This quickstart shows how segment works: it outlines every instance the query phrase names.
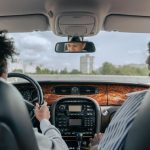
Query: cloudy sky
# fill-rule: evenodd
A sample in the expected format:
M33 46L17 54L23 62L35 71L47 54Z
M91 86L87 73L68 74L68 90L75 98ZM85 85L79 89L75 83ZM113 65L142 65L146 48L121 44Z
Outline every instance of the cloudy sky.
M150 42L150 34L125 33L113 32L100 32L98 35L86 38L86 40L94 42L94 43L96 47L96 51L95 53L91 53L90 55L95 56L94 63L94 68L98 68L100 66L105 62L110 62L116 65L131 64L144 64L146 58L148 54L147 49L147 44L149 40ZM50 69L60 69L58 70L65 68L66 66L68 70L75 69L73 68L79 69L80 56L84 55L86 54L80 54L56 53L54 49L55 49L55 44L58 42L63 41L67 41L67 37L59 37L55 35L51 32L34 32L30 33L20 33L10 34L8 35L14 38L16 49L20 54L20 57L23 61L25 63L33 63L37 65L42 65Z

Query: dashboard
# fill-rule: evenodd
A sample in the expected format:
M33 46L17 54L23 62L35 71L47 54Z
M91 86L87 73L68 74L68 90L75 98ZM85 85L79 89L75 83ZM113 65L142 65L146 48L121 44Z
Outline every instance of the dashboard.
M64 84L58 83L51 84L47 83L42 83L41 86L43 90L45 100L47 101L49 105L50 105L55 102L58 98L64 97L65 95L69 96L76 95L86 96L90 98L92 98L101 106L110 106L114 105L119 106L126 100L127 96L128 93L140 91L147 89L148 89L148 86L146 85L136 85L130 84L132 85L126 84L106 84L102 83L92 84L79 83L74 84L62 83ZM59 92L58 90L59 88Z
M44 82L40 82L41 87L42 87L44 98L48 103L48 105L50 105L54 103L59 98L66 96L70 96L74 95L78 96L78 95L82 96L86 96L90 98L92 98L101 106L119 106L126 100L128 92L129 93L136 92L148 89L150 87L147 85L142 85L128 84L104 83L91 84L87 83L88 84L78 83L73 83L75 84L69 83L54 83ZM16 87L21 93L25 99L30 101L31 100L35 99L37 94L35 89L28 83L18 83L13 85L17 86Z
M60 131L64 139L68 145L70 150L75 150L78 145L77 140L82 138L81 146L85 149L88 147L89 142L89 138L93 137L94 133L99 132L104 132L109 123L117 110L122 104L126 99L129 93L136 92L148 89L149 87L148 85L136 84L111 83L93 83L71 82L73 83L67 82L45 82L39 82L39 83L43 91L44 98L47 102L49 106L51 113L51 121ZM33 103L37 100L37 94L35 89L28 83L16 83L15 86L21 93L25 99ZM78 134L82 132L82 135Z

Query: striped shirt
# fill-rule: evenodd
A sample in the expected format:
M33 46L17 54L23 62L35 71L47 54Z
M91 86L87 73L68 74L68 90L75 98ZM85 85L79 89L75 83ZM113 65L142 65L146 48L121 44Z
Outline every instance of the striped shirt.
M107 128L103 137L98 146L98 150L122 150L124 145L124 144L127 134L133 123L133 121L139 109L141 103L146 93L146 91L141 91L143 92L138 92L131 94L128 95L128 98L124 103L118 110L114 116L112 120Z

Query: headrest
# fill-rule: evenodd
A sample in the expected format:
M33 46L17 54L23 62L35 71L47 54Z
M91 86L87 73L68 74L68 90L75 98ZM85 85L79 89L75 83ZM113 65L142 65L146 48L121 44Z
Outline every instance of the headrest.
M7 146L3 144L7 143L9 145L10 142L14 141L15 146L13 147L18 147L19 150L30 150L30 149L34 150L38 150L38 148L34 133L32 127L32 126L27 109L23 101L23 98L16 88L9 84L3 81L0 81L0 131L2 131L1 129L5 130L5 135L3 135L7 141L0 142L0 149L4 148ZM10 137L12 141L9 141ZM10 149L12 149L12 147L7 148Z

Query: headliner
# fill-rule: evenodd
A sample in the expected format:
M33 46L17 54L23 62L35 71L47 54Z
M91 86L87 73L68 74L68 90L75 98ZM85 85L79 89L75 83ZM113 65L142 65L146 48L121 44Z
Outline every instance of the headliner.
M38 30L56 30L53 28L54 24L55 18L53 19L52 20L50 11L54 12L53 13L53 16L66 12L90 12L94 14L95 14L98 19L98 24L95 25L97 29L95 33L96 35L98 31L103 30L110 31L115 30L127 32L150 32L149 26L150 24L150 11L149 7L150 5L150 1L148 0L85 0L30 0L0 0L0 25L2 29L4 23L3 22L4 18L13 17L14 17L14 21L12 18L11 22L10 22L6 24L6 20L5 23L5 28L10 32L20 32L33 31L33 29ZM20 16L23 18L24 16L28 16L31 15L42 15L46 18L37 20L33 18L31 20L29 17L29 24L23 26L19 24L17 19L16 16ZM114 15L127 16L124 20L124 25L123 25L119 22L122 22L122 18L116 18L114 22L112 18L113 17L109 18L110 15ZM131 22L129 21L128 23L128 16L130 20L130 15L131 17L132 15L132 23L134 27L131 31L130 26ZM137 24L141 22L141 17L147 17L144 23L137 26ZM40 24L40 28L39 25L37 28L36 24ZM12 24L15 24L13 28L12 29ZM137 20L138 16L140 18Z

